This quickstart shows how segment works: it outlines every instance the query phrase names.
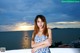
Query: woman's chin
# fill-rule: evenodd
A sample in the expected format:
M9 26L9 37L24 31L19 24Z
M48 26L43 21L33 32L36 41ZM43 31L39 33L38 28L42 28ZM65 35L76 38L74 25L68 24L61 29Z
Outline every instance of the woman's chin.
M39 27L41 29L44 27Z

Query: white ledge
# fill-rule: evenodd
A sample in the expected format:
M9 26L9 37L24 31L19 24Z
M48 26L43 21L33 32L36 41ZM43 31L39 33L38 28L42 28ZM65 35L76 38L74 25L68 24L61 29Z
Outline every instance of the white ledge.
M78 48L50 48L51 53L79 53L80 51L80 49ZM0 53L31 53L31 49L20 49L16 50L8 50L4 52L1 52L0 50Z

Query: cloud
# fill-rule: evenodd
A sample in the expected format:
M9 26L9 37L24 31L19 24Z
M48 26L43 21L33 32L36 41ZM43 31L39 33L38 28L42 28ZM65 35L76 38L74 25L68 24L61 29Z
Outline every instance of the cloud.
M40 14L44 14L42 15L46 16L47 21L49 22L53 22L66 21L80 21L80 20L79 16L80 18L79 14L80 10L79 11L80 8L78 6L80 5L76 4L66 4L60 3L60 1L53 0L55 1L51 0L33 0L35 1L29 0L0 0L0 24L4 24L2 25L7 24L11 24L16 23L22 21L27 21L28 23L28 21L33 23L34 20L32 19L34 19L36 15Z
M53 8L52 5L54 6L56 6L52 4L55 4L51 1L53 0L38 0L40 1L33 0L35 1L29 0L5 0L7 1L2 0L1 2L0 0L0 20L1 20L5 21L4 20L6 17L6 21L4 22L5 23L1 22L0 23L7 24L7 23L10 24L14 22L14 24L16 20L16 22L25 20L26 21L32 21L33 19L33 17L34 19L37 14L42 14L46 12L47 11L49 11ZM1 7L2 6L4 7ZM13 21L12 22L12 20L13 20Z
M22 22L20 22L15 24L9 25L0 25L0 31L26 31L33 30L34 29L34 25L30 23ZM52 22L47 24L49 28L80 28L80 22L76 21L72 21L74 22Z
M73 17L67 14L59 13L52 13L54 14L51 13L47 15L46 15L48 22L55 22L68 21L72 21L73 19Z
M13 0L9 0L5 1L0 1L3 3L2 6L5 6L1 8L5 10L5 11L3 11L4 13L6 10L7 14L8 12L15 13L13 12L18 13L16 12L20 13L22 9L23 10L27 8L24 8L25 6L24 2L21 0L17 0L11 1Z
M50 8L53 3L52 4L52 0L47 0L35 1L37 0L32 1L26 0L28 1L24 0L17 0L11 1L13 0L9 0L2 2L5 6L8 6L3 8L3 9L8 12L15 13L22 13L20 14L25 13L23 14L28 13L38 13L43 11L49 8ZM1 11L3 11L2 9ZM45 3L45 1L46 1L46 2ZM8 7L8 8L7 9L7 7Z
M76 21L72 21L74 22L56 22L56 24L80 24L80 22Z
M80 22L76 21L72 21L74 22L56 22L48 23L48 27L49 26L52 28L80 28Z
M0 31L24 31L33 30L33 25L30 23L22 22L20 22L15 24L9 25L0 25Z

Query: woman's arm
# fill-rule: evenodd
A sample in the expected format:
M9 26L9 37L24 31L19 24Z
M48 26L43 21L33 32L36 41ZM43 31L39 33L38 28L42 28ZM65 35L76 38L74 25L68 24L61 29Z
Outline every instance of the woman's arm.
M32 47L33 48L41 48L49 46L51 46L52 42L52 34L51 29L48 29L49 38L44 41L39 43L35 43L33 40L31 45Z
M39 46L33 48L32 51L33 52L34 52L38 49L48 47L46 46L51 46L52 42L52 33L50 29L48 30L49 36L50 37L46 40L40 43L45 43L41 45L37 45ZM36 43L35 44L36 46Z
M45 39L45 43L39 46L34 48L35 49L43 48L49 46L51 46L52 42L52 34L51 29L48 29L49 37L46 41ZM43 42L42 41L42 43L43 43Z
M44 41L39 43L35 43L33 40L31 45L33 46L31 46L32 48L42 46L42 45L51 46L51 41L52 40L48 39Z
M33 48L39 46L43 44L42 42L38 43L36 43L33 41L31 41L31 47Z
M43 44L42 42L38 43L34 43L36 42L32 40L31 43L31 47L33 48L39 46ZM33 35L32 36L33 38Z

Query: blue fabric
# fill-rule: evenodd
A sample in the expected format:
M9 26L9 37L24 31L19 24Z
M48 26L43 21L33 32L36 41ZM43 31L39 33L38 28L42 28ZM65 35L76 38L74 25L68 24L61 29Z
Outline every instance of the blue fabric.
M38 43L43 41L47 39L47 36L44 35L40 36L36 35L35 38L35 42ZM36 51L35 53L50 53L50 51L49 47L44 47L46 48L41 48Z

